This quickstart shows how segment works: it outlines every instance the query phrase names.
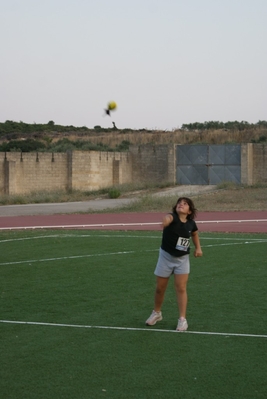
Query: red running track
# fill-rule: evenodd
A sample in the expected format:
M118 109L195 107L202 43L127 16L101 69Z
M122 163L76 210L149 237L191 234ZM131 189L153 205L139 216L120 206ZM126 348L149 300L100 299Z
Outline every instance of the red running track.
M78 229L101 230L161 230L161 220L166 213L145 213L95 214L64 214L44 215L24 216L0 217L0 230L23 229ZM247 212L199 212L196 221L200 232L226 232L249 233L267 233L267 211L251 211Z

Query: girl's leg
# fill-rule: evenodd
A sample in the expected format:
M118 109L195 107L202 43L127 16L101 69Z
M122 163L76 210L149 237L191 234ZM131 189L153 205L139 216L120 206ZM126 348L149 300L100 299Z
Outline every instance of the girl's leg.
M187 300L187 292L186 287L187 289L188 274L175 274L174 277L175 287L177 296L177 300L179 311L179 317L182 318L186 318Z
M157 276L156 284L156 288L154 300L154 311L159 312L161 309L162 304L164 299L164 295L167 287L169 278L165 278Z

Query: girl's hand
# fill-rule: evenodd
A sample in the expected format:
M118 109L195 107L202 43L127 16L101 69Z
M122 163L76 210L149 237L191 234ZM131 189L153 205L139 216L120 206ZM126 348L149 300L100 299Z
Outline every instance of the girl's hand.
M203 253L201 249L202 248L195 248L194 255L196 257L202 257Z

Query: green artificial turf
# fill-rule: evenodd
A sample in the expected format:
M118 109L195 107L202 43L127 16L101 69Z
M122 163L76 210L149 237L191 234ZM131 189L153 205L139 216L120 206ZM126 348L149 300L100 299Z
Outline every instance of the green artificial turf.
M62 398L66 399L97 398L162 398L209 399L219 398L250 399L267 397L266 375L267 371L267 327L266 318L267 236L246 234L200 234L204 255L196 260L191 254L191 272L188 285L188 313L189 333L175 333L178 314L172 277L169 283L163 306L163 320L152 327L145 326L145 321L152 311L155 283L154 270L157 259L161 232L125 232L61 231L21 231L0 233L0 292L1 296L0 321L1 346L0 351L0 391L3 398L12 399Z

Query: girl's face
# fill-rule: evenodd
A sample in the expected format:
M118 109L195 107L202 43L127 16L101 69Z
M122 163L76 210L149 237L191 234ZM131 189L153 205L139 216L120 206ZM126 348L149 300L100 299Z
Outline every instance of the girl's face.
M176 206L176 210L178 214L179 214L179 213L188 215L191 214L190 208L188 204L185 200L182 200L178 202Z

